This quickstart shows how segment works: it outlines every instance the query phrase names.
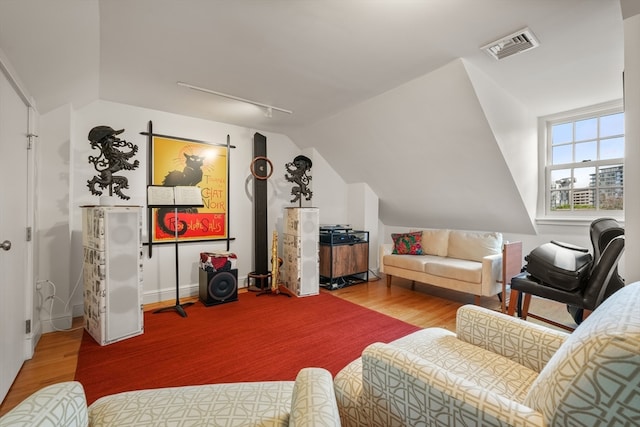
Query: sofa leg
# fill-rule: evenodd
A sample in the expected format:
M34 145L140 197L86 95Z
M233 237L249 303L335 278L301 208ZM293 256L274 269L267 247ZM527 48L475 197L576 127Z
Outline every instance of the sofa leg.
M415 281L412 280L411 285L411 289L414 290L415 290Z
M474 298L474 304L478 306L480 306L481 301L481 297L479 295L475 295Z
M386 284L389 289L391 286L391 280L392 276L387 274L386 277Z

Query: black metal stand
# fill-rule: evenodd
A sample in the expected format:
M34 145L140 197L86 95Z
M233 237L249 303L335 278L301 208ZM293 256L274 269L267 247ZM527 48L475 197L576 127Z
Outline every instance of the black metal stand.
M170 306L159 309L154 311L153 314L174 310L183 317L187 317L187 313L185 312L184 308L194 304L194 302L180 303L179 292L179 268L178 245L178 217L177 206L174 208L175 246L175 264L176 286L176 302L174 306Z

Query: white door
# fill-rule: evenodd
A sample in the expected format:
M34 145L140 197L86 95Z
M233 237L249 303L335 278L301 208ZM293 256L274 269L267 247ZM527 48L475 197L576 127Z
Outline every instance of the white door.
M27 307L27 265L28 253L26 238L26 230L28 223L28 158L27 154L28 108L11 85L4 74L0 70L0 402L5 397L25 359L25 340L27 336L25 327Z

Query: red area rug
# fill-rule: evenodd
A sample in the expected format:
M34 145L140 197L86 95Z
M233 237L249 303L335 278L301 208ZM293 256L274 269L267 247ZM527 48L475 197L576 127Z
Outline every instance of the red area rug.
M312 366L325 368L334 375L351 361L358 357L366 346L376 341L389 342L420 328L322 292L316 296L300 298L277 295L260 295L249 292L240 294L238 301L207 307L199 302L186 308L187 318L182 318L174 311L159 313L145 312L145 334L105 346L98 345L85 330L81 345L75 379L83 383L89 404L102 396L123 391L174 386L247 381L294 380L300 368Z

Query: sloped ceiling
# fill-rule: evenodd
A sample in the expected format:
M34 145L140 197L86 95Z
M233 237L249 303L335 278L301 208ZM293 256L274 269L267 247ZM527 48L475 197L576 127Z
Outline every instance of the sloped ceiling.
M334 167L343 172L343 177L349 182L367 182L380 198L379 214L386 225L417 227L432 227L533 232L532 225L513 179L504 179L511 174L479 102L462 60L455 60L441 68L310 127L293 138L311 146L322 147L323 157L330 156ZM377 162L368 162L367 158L377 158Z
M0 5L0 47L43 114L70 101L77 108L97 98L285 134L302 148L314 146L347 182L367 182L380 198L383 223L417 225L427 207L432 225L494 229L496 225L526 232L531 230L531 189L524 190L522 179L514 179L511 168L514 146L507 157L486 116L482 124L483 104L458 59L462 59L530 112L531 118L622 97L623 38L620 5L616 0L511 1L505 0L326 0L322 1L256 0L1 0ZM537 49L496 62L478 47L528 25L542 43ZM178 86L180 81L287 109L294 114L274 112L271 118L264 117L264 109ZM403 86L436 81L425 85L449 88L449 95L406 91ZM508 222L494 205L496 195L512 201ZM458 136L437 127L440 122L450 123L456 118ZM361 134L355 139L347 118L357 119ZM395 104L368 102L389 93ZM398 165L408 158L413 162L409 169ZM442 70L455 71L451 76L442 75ZM374 170L386 179L371 177ZM423 182L419 188L406 182ZM413 206L422 196L426 202Z

